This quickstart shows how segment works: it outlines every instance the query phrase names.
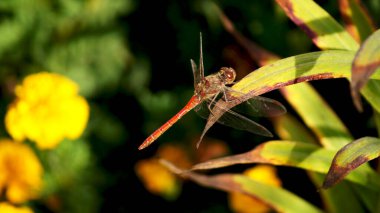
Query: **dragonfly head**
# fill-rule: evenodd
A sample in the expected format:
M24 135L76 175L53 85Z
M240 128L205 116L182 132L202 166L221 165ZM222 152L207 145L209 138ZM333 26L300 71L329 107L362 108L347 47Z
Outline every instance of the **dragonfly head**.
M230 67L222 67L219 72L219 74L221 78L225 85L226 84L232 84L234 81L236 77L236 73L234 69Z

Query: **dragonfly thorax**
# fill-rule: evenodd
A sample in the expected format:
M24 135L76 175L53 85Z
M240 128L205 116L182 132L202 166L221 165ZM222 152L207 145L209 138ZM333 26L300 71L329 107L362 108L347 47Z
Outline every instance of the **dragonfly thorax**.
M226 67L222 67L218 72L207 76L202 79L201 80L195 87L195 94L202 99L206 99L215 97L216 95L220 94L225 91L226 85L231 84L235 81L236 73L233 68Z

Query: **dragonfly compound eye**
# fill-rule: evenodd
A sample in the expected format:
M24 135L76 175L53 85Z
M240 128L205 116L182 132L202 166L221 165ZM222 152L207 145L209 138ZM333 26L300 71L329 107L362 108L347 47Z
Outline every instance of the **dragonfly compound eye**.
M233 83L236 77L236 73L234 69L230 67L222 67L220 71L220 74L222 79L226 84L230 84Z

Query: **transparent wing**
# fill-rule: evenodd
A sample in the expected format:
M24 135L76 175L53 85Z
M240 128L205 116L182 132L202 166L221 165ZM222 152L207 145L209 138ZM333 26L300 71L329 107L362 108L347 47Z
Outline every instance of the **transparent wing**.
M250 116L261 117L272 117L280 115L286 113L286 108L279 102L275 100L269 98L258 96L256 96L252 98L234 107L233 106L233 110Z
M200 79L199 70L198 71L197 66L195 62L192 59L190 60L191 62L192 69L194 81L194 88L196 88L198 83L199 83L201 78Z
M273 136L270 131L265 128L265 127L246 117L237 113L232 110L228 110L216 121L219 123L239 130L243 130L256 134L264 136L271 137ZM212 109L215 107L214 102L206 101L205 101L199 105L195 108L195 110L199 116L203 118L208 119L210 114L210 108Z
M203 57L202 42L202 35L200 32L200 52L199 67L200 65L199 70L199 74L201 79L204 78L204 70Z
M200 32L200 51L199 66L199 70L197 67L196 63L191 58L191 64L194 80L194 88L196 88L198 83L204 78L204 69L203 58L202 41L202 35Z

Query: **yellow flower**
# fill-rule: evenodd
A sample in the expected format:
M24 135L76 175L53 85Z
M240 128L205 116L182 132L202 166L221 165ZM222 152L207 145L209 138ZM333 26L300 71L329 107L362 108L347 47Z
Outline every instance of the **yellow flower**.
M33 212L30 208L26 207L16 207L4 202L0 203L0 212L3 213L33 213Z
M266 204L261 201L249 196L238 192L234 192L229 194L229 203L231 207L235 212L242 213L266 213L271 211L271 208ZM258 165L252 168L251 168L244 172L244 174L253 180L266 184L280 187L281 183L280 179L276 176L276 168L272 166L268 165Z
M89 106L86 100L82 97L78 95L78 85L69 79L61 75L52 73L43 72L27 76L23 81L21 85L16 86L15 92L16 98L7 111L5 119L5 123L8 133L17 141L21 141L29 139L37 143L38 147L43 148L53 148L59 144L64 138L75 139L81 135L86 127L89 115Z
M43 170L41 165L31 148L24 144L16 143L10 140L4 139L0 139L0 192L3 197L5 191L7 200L13 203L21 203L37 197L39 189L41 188L42 182L42 176Z
M154 194L161 196L169 200L174 200L179 195L181 188L181 183L175 174L171 172L164 166L155 158L151 158L153 159L148 159L139 161L136 165L135 169L136 173L139 177L147 190ZM168 145L164 145L158 150L157 154L158 158L164 159L173 163L177 166L181 168L190 168L191 164L188 155L184 149L180 146Z
M182 147L169 144L169 145L164 144L164 145L161 146L157 152L157 156L160 158L164 159L175 164L178 167L185 169L189 169L192 165L192 164L188 156L188 155Z
M168 199L173 199L177 197L179 193L180 188L179 183L174 174L169 171L169 170L159 163L157 159L148 159L139 161L136 165L136 172L139 177L143 183L147 190L154 194L162 196Z

